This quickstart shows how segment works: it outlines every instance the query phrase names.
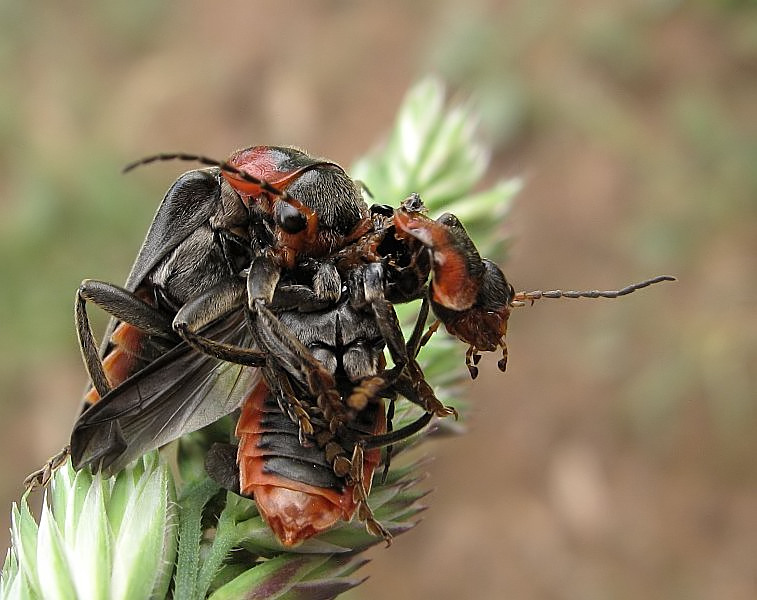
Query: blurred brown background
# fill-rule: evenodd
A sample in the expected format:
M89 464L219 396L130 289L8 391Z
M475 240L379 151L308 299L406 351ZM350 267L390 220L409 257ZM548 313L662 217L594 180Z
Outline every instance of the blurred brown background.
M527 184L506 227L515 240L505 271L518 288L611 288L660 273L676 274L681 280L619 301L546 303L518 311L511 320L509 373L500 376L489 359L481 379L469 387L474 406L467 436L433 445L430 508L418 529L371 553L370 580L350 598L696 599L757 597L757 414L755 403L757 355L757 10L753 2L656 0L547 2L478 0L363 3L342 1L186 3L27 3L1 0L0 9L0 452L2 531L24 476L65 441L84 381L71 318L74 290L84 276L122 282L163 193L182 167L168 164L122 177L120 166L143 154L182 149L222 158L238 147L258 143L295 144L347 164L381 140L407 87L427 72L443 76L459 99L474 93L483 109L482 133L495 147L490 177L522 175Z

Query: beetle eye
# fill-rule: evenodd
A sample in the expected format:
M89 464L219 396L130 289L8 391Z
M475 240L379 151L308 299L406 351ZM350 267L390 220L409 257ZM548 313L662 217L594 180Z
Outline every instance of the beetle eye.
M294 207L284 202L277 202L275 209L275 217L277 225L283 229L286 233L295 234L304 230L307 224L307 217Z

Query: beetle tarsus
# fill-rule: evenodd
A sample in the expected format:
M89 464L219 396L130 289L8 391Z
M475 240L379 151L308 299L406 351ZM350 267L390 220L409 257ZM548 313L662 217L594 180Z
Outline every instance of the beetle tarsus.
M46 487L56 470L63 465L70 455L70 446L66 445L56 454L49 458L39 470L35 471L27 476L23 483L25 489L30 492L37 488L42 488Z

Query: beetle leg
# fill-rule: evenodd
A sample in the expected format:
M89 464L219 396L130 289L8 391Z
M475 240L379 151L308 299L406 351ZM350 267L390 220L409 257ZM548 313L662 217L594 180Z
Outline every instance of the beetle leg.
M391 545L392 535L375 517L374 513L368 503L368 496L370 492L371 485L370 481L366 482L364 475L364 449L362 443L357 443L354 447L352 458L350 461L349 479L354 483L353 492L353 499L357 506L357 512L359 520L365 523L366 530L372 535L383 538L388 546Z
M341 295L342 281L337 269L333 262L326 261L321 263L314 276L313 283L313 290L316 298L326 303L334 303L338 301Z
M408 339L406 346L407 355L414 358L418 356L420 349L426 342L426 336L423 336L423 329L428 318L429 310L429 303L428 298L424 295L419 311L413 331Z
M508 348L503 336L500 346L501 344L502 355L497 364L500 371L505 372L506 370L508 358Z
M263 366L266 362L266 356L264 352L215 341L198 333L205 327L221 317L235 310L240 310L244 304L245 284L240 280L230 280L218 285L184 305L175 316L172 325L173 329L194 348L204 353L226 361L248 366Z
M394 382L394 387L399 393L412 402L422 407L429 413L440 417L453 416L457 421L459 413L452 407L444 406L436 397L432 387L425 380L425 376L416 359L422 346L426 344L439 325L438 319L432 324L427 332L423 335L423 329L429 313L429 298L424 297L413 331L406 345L407 353L410 359L407 367ZM408 433L405 437L413 434Z
M297 379L302 380L313 397L329 425L329 429L333 432L343 423L349 420L350 416L343 404L339 393L336 389L336 382L332 374L315 358L310 350L259 300L254 300L252 313L254 317L252 325L253 332L258 342L259 347L264 348L279 361L284 363L297 374Z
M48 459L46 463L38 470L27 476L24 481L24 486L27 491L31 491L38 487L44 487L47 485L55 471L62 466L70 455L70 446L66 445L56 454Z
M394 385L397 390L406 398L412 402L420 406L427 412L441 418L452 416L456 421L460 415L454 407L446 406L437 398L432 387L428 384L420 367L416 361L412 361L405 372L403 372Z
M407 351L408 355L414 358L418 356L421 348L426 345L432 336L437 330L440 324L440 320L436 319L429 327L425 334L422 332L428 317L430 303L427 295L424 295L418 317L413 331L407 343Z
M86 306L86 302L92 302L109 313L124 325L128 325L140 330L147 336L154 336L158 339L152 342L169 348L179 343L179 339L171 328L170 320L163 314L134 293L115 285L95 280L84 280L77 291L75 306L75 322L83 358L95 392L101 398L111 391L112 386L94 340ZM70 448L67 446L48 460L42 468L28 476L25 483L29 488L46 485L55 469L62 465L70 454ZM121 328L115 328L114 336L118 334Z
M419 348L425 346L433 335L438 329L441 323L440 319L436 319L429 327L420 341Z
M171 328L169 320L160 312L132 293L118 286L109 283L93 280L83 280L77 291L75 306L75 321L80 347L89 376L95 389L102 398L111 388L105 373L102 361L92 331L86 308L86 302L92 302L119 320L137 327L149 335L154 335L171 342L176 342L176 338Z
M296 309L301 312L310 312L324 309L338 301L341 295L342 282L338 271L332 262L325 262L320 265L313 278L312 288L306 285L285 283L277 285L275 289L275 294L268 306L273 309L284 310Z
M393 394L389 401L389 405L387 410L386 419L387 427L386 425L387 434L391 434L393 430L393 421L395 413L396 394ZM381 484L385 483L389 470L394 449L394 444L387 444L384 461L384 466L381 477Z
M361 272L361 276L353 282L358 288L356 295L360 302L364 302L370 306L394 364L392 368L384 371L380 374L364 378L347 399L348 406L357 410L361 410L384 389L391 385L405 368L409 361L405 340L394 308L384 297L383 286L384 273L383 266L379 263L370 263Z
M476 352L475 347L471 345L468 348L466 352L465 359L466 365L469 371L471 379L476 379L479 371L477 365L473 364L478 362L475 357L480 358L480 355L474 353Z
M421 343L418 339L425 323L428 313L428 304L422 304L417 323L409 342L406 344L396 313L392 304L387 301L383 293L383 266L379 263L371 263L364 270L364 299L371 307L394 364L392 368L377 375L366 378L353 391L347 400L347 405L359 411L385 389L395 383L403 373L407 372L416 393L409 400L418 399L423 409L441 417L458 414L453 408L445 407L435 396L430 386L426 383L421 369L415 359Z
M299 379L305 382L312 396L316 398L317 403L332 432L336 431L340 425L349 420L350 416L343 404L334 378L313 355L312 352L266 307L272 304L280 274L280 270L271 257L265 256L256 257L249 269L247 280L247 294L251 328L260 348L265 349L280 360L286 363L300 375Z
M301 312L312 312L322 310L334 302L324 300L318 297L311 287L300 284L282 284L277 286L274 298L270 308L283 311L290 310L297 310Z
M277 370L271 369L272 374L275 378L276 383L278 387L275 396L280 409L284 413L288 416L290 420L298 424L298 438L301 446L306 447L312 446L312 442L309 437L313 435L315 431L311 418L312 407L304 405L297 397L288 378Z

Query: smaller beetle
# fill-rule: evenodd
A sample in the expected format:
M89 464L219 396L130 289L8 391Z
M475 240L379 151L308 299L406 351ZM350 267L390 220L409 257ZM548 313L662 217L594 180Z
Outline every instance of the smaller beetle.
M657 276L618 290L552 291L516 292L495 263L480 256L475 246L457 217L447 212L434 221L418 210L408 209L412 202L407 202L393 214L398 237L418 239L431 253L433 265L433 277L429 291L430 305L438 319L429 330L429 336L443 323L448 332L468 345L466 364L472 378L476 379L481 352L492 352L500 348L502 353L498 366L501 371L506 370L508 354L505 338L511 308L543 298L617 298L662 281L676 281L672 276Z
M152 157L128 166L175 157L203 162L211 167L185 173L171 187L159 207L124 287L100 281L85 280L76 293L76 328L91 384L84 398L83 413L112 390L146 368L174 379L194 369L200 382L202 372L220 369L227 374L227 380L216 377L218 387L203 385L196 390L161 398L161 407L142 400L138 404L145 420L151 413L154 418L130 433L103 430L98 453L107 463L122 453L107 448L125 446L130 450L115 467L194 428L213 422L239 405L246 387L238 380L232 392L223 388L240 376L252 377L251 372L194 356L181 337L191 337L193 331L233 313L238 324L227 322L212 336L221 342L245 347L249 345L242 312L232 313L247 293L243 273L254 257L273 250L282 264L335 249L370 226L370 216L359 187L335 163L310 156L295 148L256 146L234 153L227 162L186 155ZM86 304L92 301L113 316L98 351L86 311ZM63 463L68 447L26 480L28 487L46 483L54 467ZM312 293L325 304L337 300L340 291L315 282ZM165 419L176 412L197 415L191 422ZM265 359L261 355L247 361L258 367ZM225 405L215 397L228 399Z

